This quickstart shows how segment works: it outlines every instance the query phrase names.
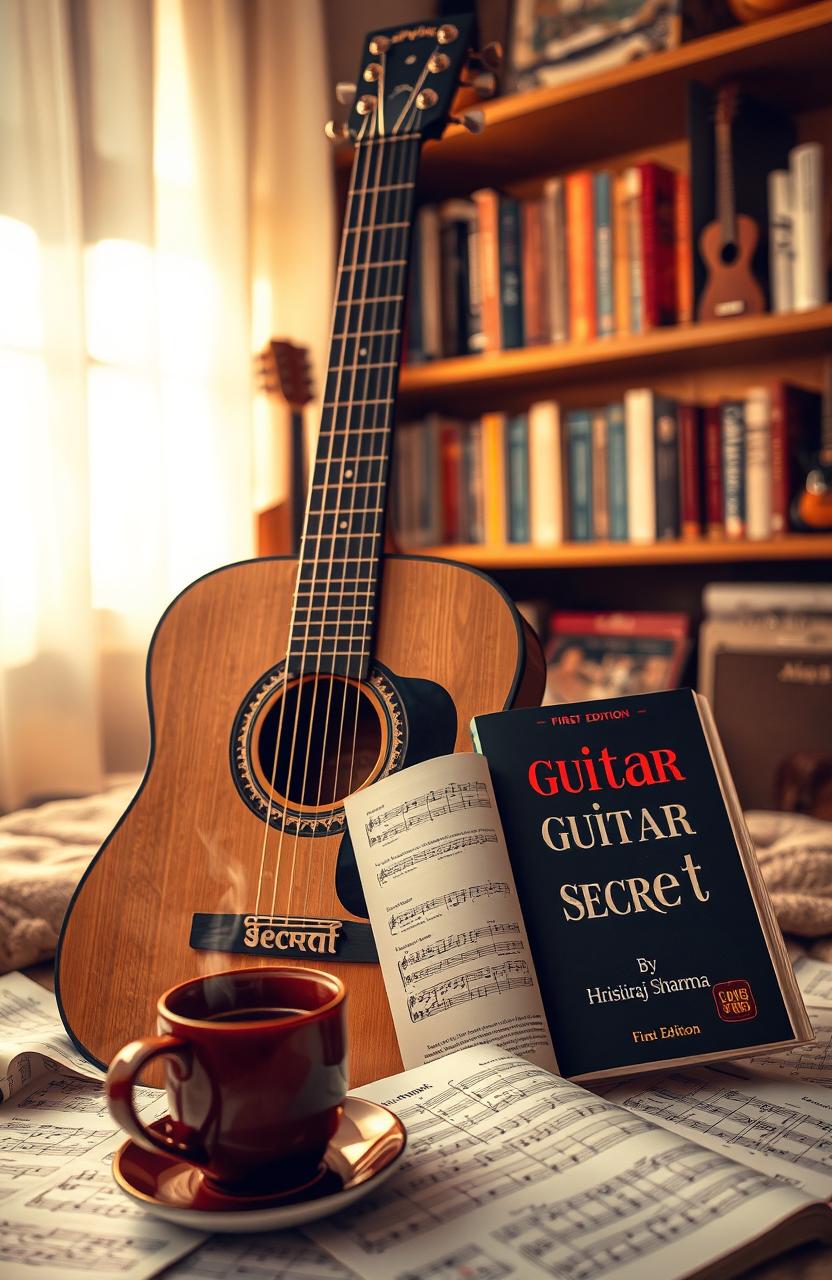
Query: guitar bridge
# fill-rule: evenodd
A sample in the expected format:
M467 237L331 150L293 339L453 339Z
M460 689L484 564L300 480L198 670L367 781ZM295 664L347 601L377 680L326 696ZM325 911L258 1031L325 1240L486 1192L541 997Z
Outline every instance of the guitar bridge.
M305 959L313 963L328 957L352 963L378 963L378 957L370 924L339 919L278 916L253 912L237 914L213 913L197 913L193 914L189 944L192 949L279 958Z

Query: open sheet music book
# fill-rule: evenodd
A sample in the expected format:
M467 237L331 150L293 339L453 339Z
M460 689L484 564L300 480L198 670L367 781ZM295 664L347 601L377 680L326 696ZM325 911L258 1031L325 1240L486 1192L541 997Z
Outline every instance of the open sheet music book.
M404 1064L413 1067L469 1045L493 1043L572 1079L593 1080L774 1051L810 1041L812 1032L705 702L689 689L666 693L504 712L476 718L471 731L482 755L462 753L424 761L358 792L346 801L348 823Z

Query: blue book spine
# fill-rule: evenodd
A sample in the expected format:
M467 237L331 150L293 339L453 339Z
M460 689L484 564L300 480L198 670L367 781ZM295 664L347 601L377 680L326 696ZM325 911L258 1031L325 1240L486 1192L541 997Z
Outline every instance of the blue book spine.
M530 541L528 423L526 414L509 417L506 426L506 473L508 528L508 541L515 543L526 543Z
M521 221L519 201L511 197L501 196L499 203L499 252L501 325L504 349L517 348L524 346L522 279L521 271L522 261Z
M614 333L615 322L614 311L611 206L611 174L605 170L594 174L593 189L597 332L599 337L610 336Z
M740 401L727 401L721 405L722 432L723 505L725 534L727 538L742 538L745 534L746 508L745 481L745 436L744 403Z
M608 441L608 482L610 525L610 539L616 541L626 541L628 536L626 451L626 429L623 403L613 403L607 407Z
M577 541L590 541L593 536L592 491L592 438L590 413L584 409L567 412L566 420L570 508L571 512L571 539Z

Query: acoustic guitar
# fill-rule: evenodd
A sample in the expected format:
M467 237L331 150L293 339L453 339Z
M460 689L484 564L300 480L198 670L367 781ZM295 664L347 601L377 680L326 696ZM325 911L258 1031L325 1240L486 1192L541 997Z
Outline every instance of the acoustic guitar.
M820 448L808 468L803 487L796 497L792 509L792 520L796 528L808 532L822 532L832 530L832 356L825 360Z
M732 123L737 111L738 91L736 85L723 85L718 91L715 118L717 218L702 230L699 242L700 252L708 270L708 277L697 307L697 319L703 320L761 313L765 310L765 296L752 271L752 261L759 237L756 222L745 214L738 214L735 209Z
M166 988L199 973L277 963L322 965L345 980L349 994L351 1084L399 1070L401 1063L343 809L344 797L403 766L456 749L470 749L469 722L474 714L539 702L545 673L539 646L504 592L479 571L443 560L383 554L385 505L417 172L424 139L441 137L468 49L471 19L465 16L378 31L368 38L348 127L355 153L343 224L321 424L298 559L257 559L217 569L182 591L164 614L151 641L147 678L152 744L147 771L132 803L91 864L69 905L57 951L57 995L65 1027L85 1057L103 1066L123 1043L155 1029L155 1001ZM161 1081L157 1062L147 1079Z
M258 551L290 551L297 556L301 543L304 514L303 498L307 491L304 409L314 396L308 348L285 340L271 340L268 345L255 359L255 374L259 387L269 395L278 395L285 401L290 413L289 447L290 469L289 501L267 509L258 515Z

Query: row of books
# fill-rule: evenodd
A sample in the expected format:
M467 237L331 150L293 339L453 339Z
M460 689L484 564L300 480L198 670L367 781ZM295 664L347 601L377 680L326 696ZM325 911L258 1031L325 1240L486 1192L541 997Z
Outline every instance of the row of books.
M563 409L556 402L538 402L522 414L490 413L468 422L434 415L397 427L392 517L400 544L413 548L449 543L556 545L565 541L609 540L648 543L656 540L703 537L762 540L788 532L790 504L805 460L819 443L821 395L778 380L706 407L679 402L646 387L627 391L622 401L596 407Z
M687 177L652 161L630 166L621 173L584 170L546 181L541 197L521 201L493 190L479 190L469 199L455 199L420 209L415 232L409 310L407 355L409 362L571 340L582 342L691 319L693 306L689 190Z
M828 285L824 243L824 211L823 184L824 150L820 143L806 143L789 151L789 169L773 169L768 176L769 251L772 311L779 313L813 308L828 302Z

